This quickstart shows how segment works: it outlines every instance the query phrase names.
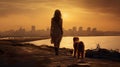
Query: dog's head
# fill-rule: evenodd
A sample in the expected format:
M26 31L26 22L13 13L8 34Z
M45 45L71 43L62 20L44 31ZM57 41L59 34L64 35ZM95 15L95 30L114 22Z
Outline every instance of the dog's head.
M73 40L74 44L76 42L79 42L79 38L78 37L74 37Z

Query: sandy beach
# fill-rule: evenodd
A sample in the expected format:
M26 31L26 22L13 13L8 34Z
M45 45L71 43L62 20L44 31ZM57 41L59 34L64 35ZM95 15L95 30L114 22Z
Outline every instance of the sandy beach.
M70 67L70 65L74 64L78 64L78 62L79 60L75 58L73 58L71 53L71 49L63 48L60 49L60 54L59 56L55 56L54 54L54 50L52 46L48 46L44 45L40 46L36 46L32 44L19 44L15 45L11 44L0 44L0 67ZM97 59L85 58L85 60L90 66L91 67L120 67L120 66L119 62L112 61L108 60Z

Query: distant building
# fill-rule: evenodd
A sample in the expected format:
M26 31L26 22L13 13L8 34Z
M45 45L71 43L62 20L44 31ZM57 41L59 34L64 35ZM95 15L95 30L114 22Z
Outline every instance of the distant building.
M31 29L32 33L34 31L36 31L36 27L34 26L32 26Z
M91 27L88 27L87 30L87 32L91 32Z
M25 29L21 27L20 27L18 31L18 32L23 33L25 32Z
M75 27L73 27L72 30L73 35L77 35L78 33L77 32L77 28Z
M97 30L98 29L94 28L93 27L92 32L96 32Z
M72 28L73 32L76 32L78 30L76 29L78 28L74 27Z
M27 31L23 28L21 26L18 30L17 29L15 33L13 30L14 34L13 36L24 36L26 32Z
M83 31L83 27L79 27L78 31L81 32Z

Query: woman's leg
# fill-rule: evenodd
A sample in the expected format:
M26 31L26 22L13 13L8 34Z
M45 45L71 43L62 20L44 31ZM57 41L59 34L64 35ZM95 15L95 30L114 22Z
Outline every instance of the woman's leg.
M58 42L57 45L57 56L59 53L60 42Z
M60 54L59 53L59 45L60 44L56 43L54 44L55 54L56 55Z
M54 44L55 50L55 54L58 55L59 54L59 50L60 44L62 37L60 36L59 38L58 36Z
M55 47L55 55L58 55L58 49L59 48Z

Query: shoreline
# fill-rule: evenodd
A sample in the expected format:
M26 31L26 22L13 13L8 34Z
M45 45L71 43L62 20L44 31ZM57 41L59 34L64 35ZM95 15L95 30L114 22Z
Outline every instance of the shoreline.
M32 44L26 43L27 44L23 44L17 43L19 44L14 45L16 44L12 44L8 45L9 44L4 45L0 44L0 67L17 67L19 66L24 67L28 66L29 67L55 67L59 66L62 67L66 67L72 64L77 64L78 59L72 57L72 49L64 48L60 48L60 54L59 56L55 56L54 54L54 50L53 48L55 47L45 45L37 46L36 46ZM87 58L87 56L85 60L93 67L107 67L105 66L114 67L112 66L118 67L120 66L119 62L115 61L107 60L103 59ZM112 63L114 64L111 64Z

